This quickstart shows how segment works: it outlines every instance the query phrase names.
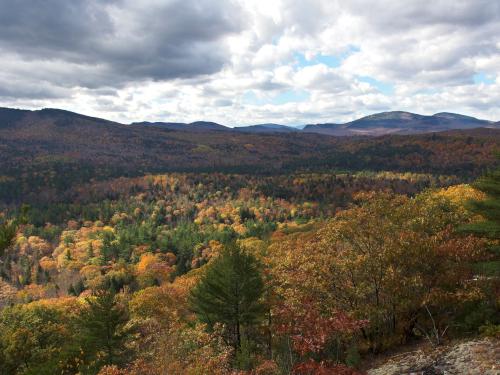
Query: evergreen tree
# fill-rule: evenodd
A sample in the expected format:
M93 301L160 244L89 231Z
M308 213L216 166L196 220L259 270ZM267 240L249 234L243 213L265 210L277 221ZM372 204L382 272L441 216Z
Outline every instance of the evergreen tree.
M254 256L244 251L235 244L231 244L209 265L205 274L193 289L190 296L191 307L201 321L205 322L211 327L216 323L221 323L225 325L229 341L236 350L240 350L242 339L242 329L257 324L266 312L262 299L264 292L264 285L258 262Z
M473 186L485 194L487 198L480 200L468 201L468 208L473 212L481 216L484 219L478 222L466 225L461 228L464 232L470 233L490 240L489 248L491 255L488 261L478 263L477 268L478 272L491 276L500 276L500 169L496 169L477 180Z
M2 256L6 249L12 245L14 240L15 236L20 224L27 224L27 217L30 207L24 204L21 207L19 215L15 219L11 220L4 220L0 225L0 257Z
M469 209L473 212L482 216L485 219L480 222L468 225L463 228L465 232L473 233L478 236L488 238L494 240L500 240L500 168L479 179L474 185L475 188L485 193L487 198L483 200L475 200L469 202ZM497 245L494 249L498 252L500 248Z
M15 222L11 221L7 221L5 222L0 224L0 256L2 256L5 250L13 244L13 242L17 229L17 225Z
M91 297L86 298L87 305L81 312L78 318L78 324L81 334L81 345L87 359L86 364L92 369L97 369L105 365L120 364L124 358L125 352L125 343L131 332L125 328L128 321L128 314L126 308L117 302L115 293L105 289L96 291Z

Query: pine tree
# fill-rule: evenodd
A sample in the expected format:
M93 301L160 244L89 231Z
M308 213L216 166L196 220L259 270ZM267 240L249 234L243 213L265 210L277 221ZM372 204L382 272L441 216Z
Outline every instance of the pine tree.
M12 245L18 229L19 229L19 225L27 223L27 217L30 207L24 204L21 207L19 215L15 219L11 220L6 220L0 224L0 257L2 256L6 249Z
M496 170L479 179L474 185L475 188L483 192L487 195L487 198L483 200L473 201L470 202L469 206L472 211L479 214L486 219L482 222L471 227L472 230L481 235L489 238L500 239L500 170Z
M475 234L478 236L488 238L494 240L500 240L500 168L486 175L478 180L474 185L475 188L485 193L487 198L483 200L475 200L469 202L469 209L473 212L482 216L485 219L477 223L471 224L464 227L464 231ZM495 249L498 251L498 247Z
M190 296L190 303L193 310L201 321L205 322L211 327L217 323L221 323L225 326L229 341L237 351L241 346L242 328L250 327L259 322L266 312L262 299L264 292L264 285L258 262L254 256L244 251L236 245L232 244L225 248L218 258L208 265L208 269L197 285L193 289Z
M484 219L481 221L463 226L462 231L491 240L489 248L491 256L488 262L482 263L480 272L490 275L500 275L500 182L500 168L487 174L478 180L473 186L486 195L486 199L469 201L468 208L473 212L479 215Z
M2 256L5 250L13 244L13 241L15 237L17 229L17 224L13 221L7 221L5 222L0 224L0 256Z
M107 365L120 364L125 355L125 343L130 333L125 327L128 321L128 314L125 308L117 302L115 293L108 290L99 290L94 292L91 297L86 298L87 305L81 312L78 318L78 324L81 334L81 346L87 358L87 364L94 368L98 368L103 365Z

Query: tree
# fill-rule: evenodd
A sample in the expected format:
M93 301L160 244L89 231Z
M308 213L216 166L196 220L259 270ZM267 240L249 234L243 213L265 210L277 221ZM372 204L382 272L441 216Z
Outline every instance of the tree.
M266 310L262 299L264 292L264 284L260 269L260 265L254 256L246 252L235 244L231 244L223 250L221 254L207 266L206 272L192 291L190 297L190 303L193 310L201 321L212 327L217 323L223 324L226 328L226 333L232 346L236 351L241 348L242 328L249 327L259 322Z
M74 332L71 328L72 321L70 311L74 308L73 301L66 300L62 301L40 301L27 304L20 304L4 308L0 313L0 374L33 374L42 375L74 373L73 365L79 353L75 348L74 341Z
M412 198L381 193L365 195L359 205L340 212L315 232L289 235L273 241L270 247L271 270L279 303L274 320L282 325L281 331L291 335L294 350L303 357L304 348L311 352L311 346L321 349L338 334L349 330L350 324L332 324L328 317L342 317L342 312L361 323L368 319L369 325L359 325L362 339L372 351L376 352L406 340L413 335L417 324L424 330L435 329L442 333L451 322L451 316L467 302L477 301L481 297L478 284L469 282L473 277L471 263L482 257L482 242L470 236L460 236L452 229L465 219L459 209L447 197L427 191ZM320 335L316 327L323 327ZM309 326L305 322L316 322Z
M479 179L474 185L474 187L486 195L486 199L470 200L468 208L473 212L483 217L484 220L465 226L464 230L479 236L494 240L500 240L500 168ZM499 251L500 247L496 247L496 251Z
M2 256L5 250L11 246L15 237L17 230L17 225L18 224L13 221L7 221L5 222L0 224L0 256Z
M499 280L500 274L500 168L480 178L474 185L475 188L484 194L483 199L476 199L468 201L468 209L482 217L482 220L473 223L462 227L464 231L490 240L489 253L489 260L482 262L476 264L475 271L479 274L485 275L490 284L490 289L489 293L492 297L484 306L492 312L491 316L486 321L487 325L493 324L493 329L500 330L500 295L499 297L500 284Z
M407 339L413 334L415 326L419 324L421 332L428 326L444 331L451 321L450 316L467 301L479 298L478 286L466 283L473 277L470 264L483 256L481 242L470 236L459 236L453 229L465 220L458 208L447 198L427 191L413 198L385 196L381 194L371 198L357 208L341 212L320 234L323 245L336 252L337 258L331 263L332 277L332 288L337 289L333 297L347 309L353 309L359 317L370 319L370 326L362 332L374 351Z
M86 305L79 314L78 320L78 324L81 331L81 340L82 348L88 361L87 366L94 368L98 368L104 365L120 364L125 352L125 343L131 332L126 327L128 320L128 312L117 300L114 292L102 289L94 292L91 297L86 298Z
M0 257L3 255L4 251L12 245L18 229L20 224L27 224L27 214L29 210L29 206L22 204L20 211L20 215L16 218L12 220L6 220L2 223L0 223Z

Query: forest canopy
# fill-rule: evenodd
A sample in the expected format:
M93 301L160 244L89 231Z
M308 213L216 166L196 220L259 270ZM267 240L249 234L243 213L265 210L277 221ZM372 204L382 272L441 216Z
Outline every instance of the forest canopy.
M357 374L364 358L420 339L437 346L453 338L498 330L498 255L490 250L498 239L463 230L467 227L484 228L481 207L491 190L459 183L460 177L388 172L357 173L300 173L268 177L217 173L152 175L94 182L74 191L72 202L5 211L2 222L5 243L0 265L0 370L9 374L95 373L106 374L228 374L238 371L250 374Z

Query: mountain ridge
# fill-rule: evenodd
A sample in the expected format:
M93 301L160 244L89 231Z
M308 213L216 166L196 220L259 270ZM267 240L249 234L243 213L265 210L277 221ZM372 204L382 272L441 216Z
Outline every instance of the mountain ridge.
M202 131L225 130L229 130L230 128L220 124L214 122L204 121L196 121L191 123L173 122L151 122L145 121L143 122L134 122L129 125L132 126L151 126L158 127L163 129L185 131Z
M474 117L448 112L441 112L431 115L422 115L414 113L402 111L390 111L370 115L342 124L329 123L314 125L307 125L304 129L304 131L336 136L364 135L375 136L390 134L414 134L438 132L451 130L470 129L485 127L499 127L493 121L478 119Z
M480 128L500 128L500 122L479 119L471 116L448 112L439 112L432 115L422 115L410 112L400 111L392 111L376 113L345 123L329 123L309 124L302 126L292 126L273 123L267 123L235 127L231 127L210 121L195 121L190 123L178 122L165 122L161 121L155 122L144 121L127 124L116 122L101 118L89 116L75 112L54 108L45 108L38 110L31 110L0 107L0 128L12 126L27 116L31 116L33 121L43 122L47 119L56 118L55 124L79 122L87 122L97 125L116 125L136 127L153 127L165 130L206 132L207 131L220 131L246 133L314 133L335 136L377 136L391 134L418 134L439 132L453 130L460 130Z
M206 122L195 122L193 127L177 124L182 130L170 129L156 125L127 125L59 110L31 111L0 109L0 202L3 196L7 202L33 202L39 200L42 193L47 200L60 200L71 199L74 185L123 176L139 176L153 173L184 172L202 173L207 172L234 173L284 174L298 170L317 171L348 170L369 170L410 171L420 173L450 173L460 175L475 176L496 162L494 152L500 143L500 128L454 130L436 134L386 135L379 137L337 137L308 132L259 132L237 131L224 127L222 131L205 129L214 125ZM39 190L33 190L33 186L39 186ZM203 130L195 130L197 126Z

